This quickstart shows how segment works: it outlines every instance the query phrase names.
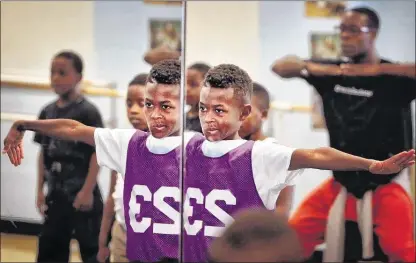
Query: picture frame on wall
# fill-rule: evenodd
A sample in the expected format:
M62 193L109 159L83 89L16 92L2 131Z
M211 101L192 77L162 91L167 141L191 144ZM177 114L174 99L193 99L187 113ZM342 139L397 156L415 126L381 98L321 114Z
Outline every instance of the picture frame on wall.
M164 47L172 50L181 51L181 20L174 20L152 19L149 20L150 44L150 48L152 49L160 47Z
M144 0L142 1L146 4L152 4L163 5L180 6L182 5L182 1L178 0L169 0L171 1L165 0Z
M336 60L341 59L342 55L341 50L341 43L339 34L334 32L311 32L309 37L310 41L310 58L318 60Z
M311 18L338 18L345 10L347 5L346 1L305 1L305 16Z

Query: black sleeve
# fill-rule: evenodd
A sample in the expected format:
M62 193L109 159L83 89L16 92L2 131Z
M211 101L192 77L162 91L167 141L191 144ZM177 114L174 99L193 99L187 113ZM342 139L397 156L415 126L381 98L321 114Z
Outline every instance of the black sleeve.
M86 110L85 115L85 120L84 124L89 126L102 128L104 126L103 122L102 117L99 111L94 105L90 105Z
M45 144L45 139L47 139L48 138L43 135L39 133L35 133L34 138L34 142L35 142L42 145L43 144ZM46 108L43 108L38 117L39 120L42 120L46 119Z
M316 76L309 74L307 75L309 76L301 76L302 80L303 79L316 89L317 92L321 95L323 94L331 88L332 88L336 77L334 76ZM324 60L310 59L309 60L305 60L305 62L310 62L320 64L327 64L338 65L341 63L338 61Z
M99 111L95 106L91 104L87 104L82 110L81 115L82 123L88 126L95 127L103 128L104 127L103 122L101 115ZM82 151L90 158L91 154L95 152L95 147L86 144L82 144Z

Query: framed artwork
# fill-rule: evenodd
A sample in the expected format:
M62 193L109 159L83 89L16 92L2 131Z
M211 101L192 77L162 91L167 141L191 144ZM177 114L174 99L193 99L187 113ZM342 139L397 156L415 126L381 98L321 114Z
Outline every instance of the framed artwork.
M150 20L149 24L150 30L149 28L150 34L150 48L152 49L160 47L165 47L171 50L175 50L180 51L181 49L181 20Z
M180 6L182 5L182 1L178 0L169 0L171 1L165 0L164 1L158 0L143 0L145 4L154 4L165 5Z
M341 46L339 34L335 33L328 33L312 32L310 35L310 58L315 59L336 60L341 58Z
M307 17L320 18L336 18L340 16L345 10L346 6L346 1L305 1L305 16Z
M316 130L326 129L326 124L323 109L322 101L320 96L315 89L313 89L312 98L312 110L311 114L312 120L312 128Z

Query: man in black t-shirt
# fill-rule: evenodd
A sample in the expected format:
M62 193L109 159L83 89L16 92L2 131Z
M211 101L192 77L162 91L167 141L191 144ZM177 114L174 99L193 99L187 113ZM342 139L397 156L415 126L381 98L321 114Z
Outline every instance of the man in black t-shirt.
M38 245L38 262L68 262L70 254L70 240L74 236L79 244L81 256L84 262L93 261L98 251L98 241L103 205L101 194L97 182L97 176L99 171L94 148L84 143L60 140L35 133L34 141L41 145L38 168L38 183L37 206L39 210L45 217ZM58 95L58 99L42 109L38 119L54 119L58 118L73 119L90 126L103 127L102 119L98 109L80 94L78 84L81 80L83 66L81 58L73 52L66 51L58 54L53 59L51 69L51 83L54 90ZM46 198L43 192L44 181L48 187L48 192Z
M343 61L324 61L302 60L295 56L288 56L275 62L272 70L278 75L284 78L300 77L304 79L315 88L322 98L325 120L329 134L331 147L362 157L381 160L405 150L414 148L410 103L416 98L415 64L395 64L378 57L375 48L375 41L379 27L379 19L375 11L368 8L355 8L343 13L339 29L343 54L347 59ZM310 256L314 247L323 240L326 230L327 255L342 246L344 241L334 242L329 232L336 233L328 227L333 217L327 215L335 208L334 200L343 199L343 206L347 203L344 218L353 222L353 228L358 228L357 223L361 217L371 218L371 211L363 211L358 215L348 207L352 201L362 200L371 207L371 199L374 203L372 222L374 226L374 242L373 253L369 252L355 239L345 238L345 257L341 252L335 257L327 256L327 261L368 259L398 261L414 261L414 249L412 203L405 189L400 187L392 180L398 175L386 176L376 176L367 171L357 172L333 172L334 178L318 187L301 205L290 221L296 229L303 243L306 257ZM361 228L360 233L365 244L368 235L362 232L369 231ZM374 212L377 207L382 207L383 211ZM349 193L348 198L344 195L343 188ZM394 217L386 216L392 213L397 213ZM327 217L329 223L325 231Z

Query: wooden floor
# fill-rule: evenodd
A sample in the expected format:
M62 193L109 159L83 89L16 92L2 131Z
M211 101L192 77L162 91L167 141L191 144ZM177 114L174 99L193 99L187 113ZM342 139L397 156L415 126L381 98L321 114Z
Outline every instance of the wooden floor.
M37 237L35 236L16 235L10 234L5 234L1 233L1 258L0 262L35 262L37 253ZM81 262L78 250L77 242L73 240L71 246L71 258L70 262Z

